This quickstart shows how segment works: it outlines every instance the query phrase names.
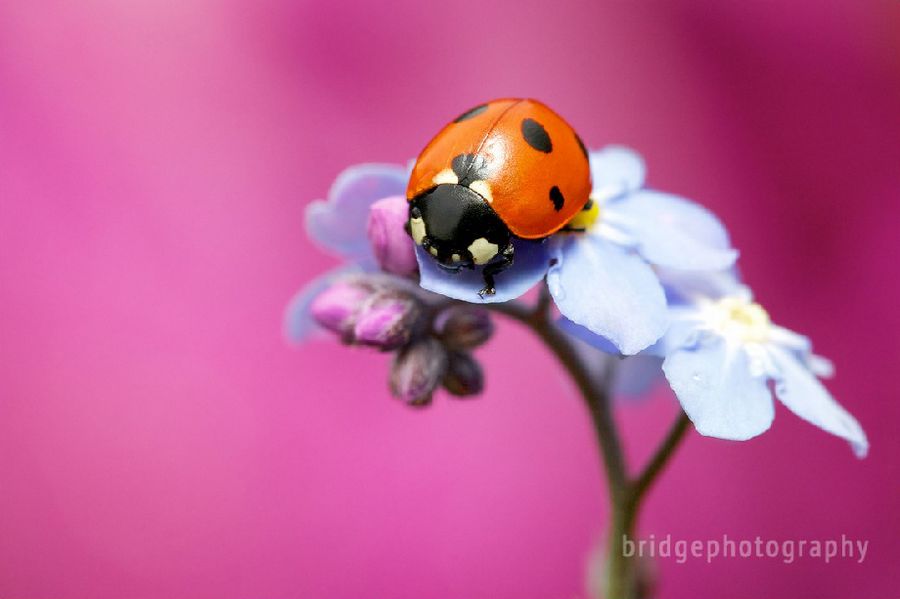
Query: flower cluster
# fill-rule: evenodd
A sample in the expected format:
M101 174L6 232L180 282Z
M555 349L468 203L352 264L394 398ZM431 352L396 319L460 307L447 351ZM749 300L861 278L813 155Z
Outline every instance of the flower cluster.
M310 306L311 317L322 327L338 335L345 343L371 347L384 351L394 352L390 378L390 388L396 397L413 406L428 405L437 386L442 386L453 395L463 397L480 393L483 387L482 368L469 352L488 340L493 332L492 322L484 309L466 305L446 305L423 293L406 280L378 275L362 276L356 275L343 278L328 287L314 298Z
M301 342L318 329L330 330L346 342L395 352L390 387L396 396L413 405L426 404L439 385L457 395L477 394L482 388L482 370L468 352L491 335L490 317L478 304L514 301L543 280L559 314L556 324L565 333L607 353L641 362L636 388L662 374L700 434L734 440L749 439L769 429L774 416L773 394L796 415L849 442L858 456L865 456L869 444L859 423L834 400L817 378L831 375L830 362L813 354L808 338L773 324L735 272L737 255L722 224L712 213L690 200L644 187L645 166L639 155L627 148L612 146L589 154L593 185L591 208L579 216L578 229L558 233L543 242L515 241L515 263L499 276L495 295L479 295L484 280L477 269L448 272L412 241L404 229L409 211L404 194L409 172L399 165L362 165L346 170L333 185L327 200L312 202L307 211L308 236L343 259L343 266L313 281L292 300L286 315L286 333L291 340Z
M452 301L423 289L416 283L417 265L412 243L403 230L407 217L407 201L402 195L408 175L404 169L388 165L362 165L346 170L335 182L326 201L313 202L307 209L308 234L323 247L344 259L343 265L311 282L294 297L287 309L285 323L287 337L296 343L306 340L317 330L330 331L347 344L369 347L394 354L389 381L392 395L412 406L428 405L436 389L441 386L452 395L462 397L477 395L483 390L483 371L470 352L490 339L494 325L484 308Z

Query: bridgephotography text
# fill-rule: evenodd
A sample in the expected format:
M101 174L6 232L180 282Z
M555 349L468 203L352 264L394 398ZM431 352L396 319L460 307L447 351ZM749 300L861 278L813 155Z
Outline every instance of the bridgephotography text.
M731 539L727 534L718 539L695 540L673 539L671 534L658 538L652 534L646 539L631 539L627 535L623 536L622 552L625 557L646 557L673 558L677 564L685 564L688 559L703 560L710 564L714 559L731 558L756 558L779 559L787 565L799 559L822 559L827 563L835 559L851 559L861 564L866 558L869 541L850 538L843 534L839 539L796 539L786 540L764 539L758 536L752 539Z

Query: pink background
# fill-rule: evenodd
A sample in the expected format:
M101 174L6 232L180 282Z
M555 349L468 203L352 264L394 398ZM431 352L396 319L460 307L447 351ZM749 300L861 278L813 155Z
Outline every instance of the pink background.
M312 247L302 233L303 203L322 196L343 166L362 161L406 161L447 118L480 101L502 95L535 95L565 114L591 146L625 142L646 154L651 185L694 197L720 214L743 253L742 269L777 322L809 334L839 369L830 387L871 436L871 456L859 463L846 445L779 408L773 431L750 443L731 443L692 436L650 497L641 525L643 533L694 538L827 539L845 534L871 540L866 562L801 560L789 565L766 559L659 562L662 597L896 597L900 534L898 494L898 241L900 213L900 3L888 1L593 3L340 3L98 0L55 5L21 0L0 4L0 596L5 598L242 597L414 598L583 597L586 557L605 527L604 490L588 421L572 389L540 344L509 323L480 354L489 373L488 390L480 400L460 403L441 396L430 411L412 411L388 398L384 357L327 343L291 350L280 337L281 309L298 286L335 264ZM621 414L632 460L644 458L675 410L662 394Z

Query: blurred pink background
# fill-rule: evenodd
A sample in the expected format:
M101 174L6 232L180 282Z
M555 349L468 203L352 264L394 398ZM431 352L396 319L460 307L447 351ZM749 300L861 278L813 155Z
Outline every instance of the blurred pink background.
M415 412L390 399L385 387L386 357L325 343L290 349L280 337L282 309L298 286L335 264L303 238L303 204L324 194L341 168L361 161L407 161L448 118L481 101L503 95L534 95L559 110L594 148L612 142L633 145L649 160L649 184L703 201L723 218L743 254L741 267L776 321L808 334L839 369L830 387L871 436L871 455L860 463L843 443L780 408L772 431L749 443L732 443L691 436L648 500L642 533L680 538L869 539L866 562L762 559L659 561L661 597L896 597L900 552L898 387L900 171L900 5L894 1L590 3L330 3L95 0L77 3L4 2L0 11L0 596L12 598L274 597L383 598L567 598L584 596L587 556L605 528L605 495L590 425L571 386L539 343L509 323L481 353L490 378L484 397L467 403L439 397L431 410ZM644 458L675 412L666 392L620 413L633 463Z

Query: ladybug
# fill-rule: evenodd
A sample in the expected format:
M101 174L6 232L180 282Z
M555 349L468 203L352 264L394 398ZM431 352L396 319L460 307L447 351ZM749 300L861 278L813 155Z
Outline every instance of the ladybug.
M475 107L463 113L442 129L417 157L408 186L409 218L406 228L413 240L433 257L442 268L455 272L462 268L483 267L484 288L479 296L495 294L494 276L514 263L513 239L540 240L558 231L576 218L582 210L590 210L591 179L587 150L571 126L547 106L533 99L499 99Z

